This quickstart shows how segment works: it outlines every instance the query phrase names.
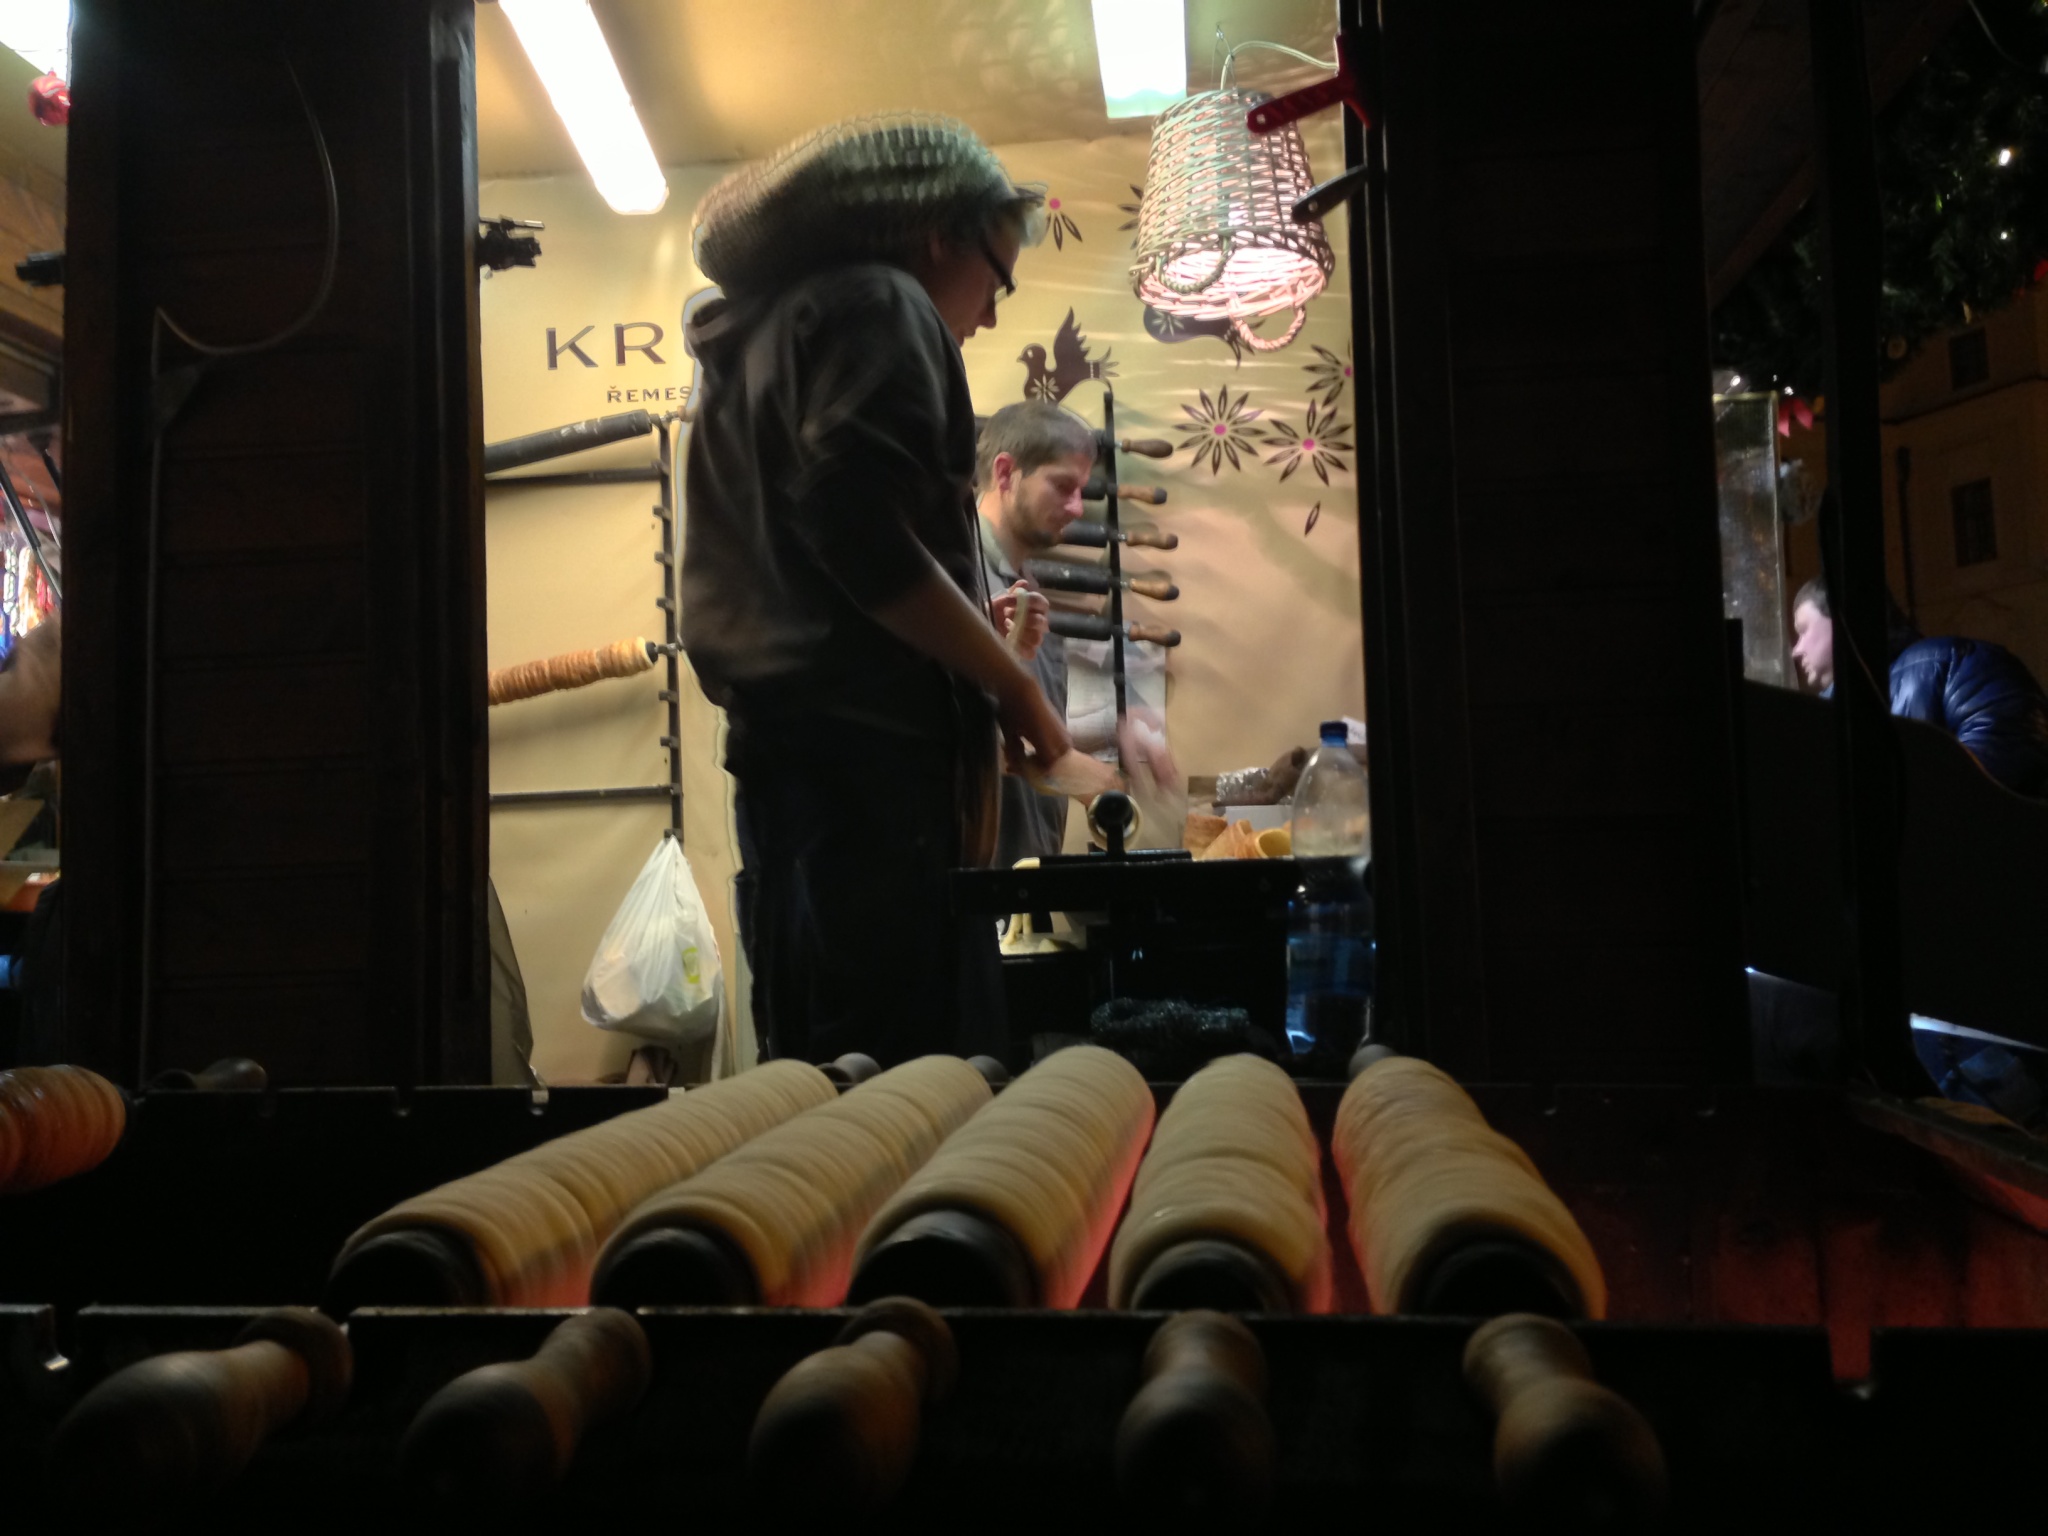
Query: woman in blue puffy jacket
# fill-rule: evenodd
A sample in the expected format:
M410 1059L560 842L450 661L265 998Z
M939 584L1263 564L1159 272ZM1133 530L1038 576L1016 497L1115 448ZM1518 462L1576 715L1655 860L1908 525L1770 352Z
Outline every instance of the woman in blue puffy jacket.
M2008 650L1988 642L1953 636L1923 638L1888 600L1891 713L1939 728L1969 750L1990 777L2011 791L2034 798L2048 798L2048 696L2024 664ZM1806 680L1830 696L1834 685L1833 624L1824 580L1816 579L1802 587L1794 600L1795 660Z

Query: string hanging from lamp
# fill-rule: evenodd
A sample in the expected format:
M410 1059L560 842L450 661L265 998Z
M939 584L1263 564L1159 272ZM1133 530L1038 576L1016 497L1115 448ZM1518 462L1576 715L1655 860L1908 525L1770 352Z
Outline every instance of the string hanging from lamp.
M1257 352L1274 351L1293 342L1306 320L1305 304L1322 292L1334 268L1334 257L1320 223L1296 224L1291 210L1315 185L1298 128L1292 123L1255 135L1246 124L1249 112L1272 99L1271 94L1232 86L1233 49L1224 62L1219 89L1190 97L1162 113L1154 130L1141 208L1133 286L1139 299L1161 312L1199 320L1229 320L1239 342ZM1256 319L1292 308L1289 329L1277 337L1262 337L1249 327ZM1323 62L1279 49L1327 68Z

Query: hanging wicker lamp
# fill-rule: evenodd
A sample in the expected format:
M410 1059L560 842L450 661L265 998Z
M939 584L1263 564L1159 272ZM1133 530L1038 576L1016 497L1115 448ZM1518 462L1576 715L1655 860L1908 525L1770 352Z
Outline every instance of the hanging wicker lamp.
M1247 113L1272 97L1260 91L1226 88L1190 97L1162 113L1155 128L1140 211L1134 286L1138 298L1161 312L1191 319L1229 319L1240 342L1256 351L1273 351L1292 342L1305 322L1305 305L1322 291L1334 267L1333 255L1320 223L1296 224L1291 215L1294 204L1315 185L1300 135L1293 123L1257 136L1247 128ZM1249 329L1249 321L1291 308L1295 317L1284 335L1267 339Z

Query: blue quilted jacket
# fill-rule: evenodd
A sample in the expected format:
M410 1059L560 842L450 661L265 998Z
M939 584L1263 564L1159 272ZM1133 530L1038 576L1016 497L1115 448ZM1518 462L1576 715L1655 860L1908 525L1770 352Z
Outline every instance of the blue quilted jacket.
M1997 644L1957 637L1920 638L1903 649L1893 662L1890 675L1891 713L1942 729L1970 751L1990 776L2011 791L2037 798L2048 798L2048 696L2020 659Z

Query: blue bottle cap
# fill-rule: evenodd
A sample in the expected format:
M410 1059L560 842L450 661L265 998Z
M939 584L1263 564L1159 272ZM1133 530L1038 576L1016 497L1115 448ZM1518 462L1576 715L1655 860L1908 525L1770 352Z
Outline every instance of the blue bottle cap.
M1348 728L1345 721L1339 719L1320 723L1319 736L1321 743L1328 744L1343 745L1348 742Z

